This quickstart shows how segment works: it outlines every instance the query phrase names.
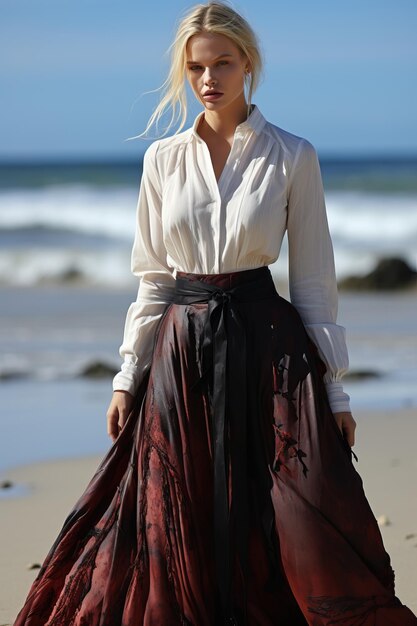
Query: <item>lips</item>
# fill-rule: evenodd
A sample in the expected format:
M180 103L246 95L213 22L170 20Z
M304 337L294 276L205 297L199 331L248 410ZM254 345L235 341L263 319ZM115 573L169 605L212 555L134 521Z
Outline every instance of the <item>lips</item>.
M208 102L212 102L216 101L222 97L223 93L221 92L205 92L207 93L203 94L203 99Z

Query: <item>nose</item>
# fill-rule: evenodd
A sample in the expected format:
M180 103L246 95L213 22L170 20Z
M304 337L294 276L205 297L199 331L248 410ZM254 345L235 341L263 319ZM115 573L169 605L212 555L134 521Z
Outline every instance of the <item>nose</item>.
M213 72L210 68L207 68L204 74L204 80L207 85L210 85L215 83L216 82L216 78L214 77Z

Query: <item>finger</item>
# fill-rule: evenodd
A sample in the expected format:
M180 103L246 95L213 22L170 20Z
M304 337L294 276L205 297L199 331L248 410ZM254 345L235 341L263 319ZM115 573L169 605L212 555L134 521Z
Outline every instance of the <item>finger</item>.
M119 416L118 425L120 429L123 429L124 425L125 425L127 420L128 414L126 410L122 410L121 412L120 410Z
M109 436L114 442L116 438L117 438L119 433L118 416L117 412L112 411L112 412L107 415L107 432Z
M353 446L355 441L354 430L352 427L345 427L344 430L344 435L348 443L351 447Z
M117 424L113 426L110 432L108 432L109 435L113 442L116 440L119 434L119 428L118 424Z
M112 431L109 435L113 443L116 441L118 435L113 431Z
M123 408L119 409L119 423L121 427L122 429L128 420L131 413L133 409L131 402L127 401L127 403Z

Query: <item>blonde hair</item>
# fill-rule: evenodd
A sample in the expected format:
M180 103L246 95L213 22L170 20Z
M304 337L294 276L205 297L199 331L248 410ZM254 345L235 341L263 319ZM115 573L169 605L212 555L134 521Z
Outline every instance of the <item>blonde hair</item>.
M173 108L170 122L162 136L169 132L172 125L180 118L180 124L175 134L179 133L186 122L187 114L187 104L184 73L186 65L186 46L189 39L194 35L204 32L213 33L227 36L238 48L242 55L246 55L250 66L250 72L245 75L245 84L248 90L248 116L251 109L251 101L253 93L259 85L263 64L259 43L253 30L247 21L230 6L223 1L216 0L203 4L194 5L180 22L176 34L175 38L167 52L171 52L171 64L168 76L159 89L164 89L163 96L151 116L143 133L129 139L139 138L146 134L155 121L156 125L164 112L169 107ZM174 120L178 107L177 120Z

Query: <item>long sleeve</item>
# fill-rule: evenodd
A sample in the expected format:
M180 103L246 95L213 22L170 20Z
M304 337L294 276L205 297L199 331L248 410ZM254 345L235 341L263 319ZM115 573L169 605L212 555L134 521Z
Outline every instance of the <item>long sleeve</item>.
M341 411L350 411L349 395L343 391L341 380L349 368L349 363L345 328L336 323L338 310L338 292L336 279L333 247L328 224L320 166L315 148L308 140L302 139L296 153L289 181L287 220L290 300L298 311L309 335L317 347L320 355L328 368L323 378L333 413Z
M146 149L143 159L143 169L137 205L135 235L131 257L131 272L140 279L136 301L131 303L128 309L125 323L123 341L119 349L119 353L123 360L121 369L113 379L113 391L124 390L134 394L144 374L151 364L155 336L158 324L172 297L175 281L173 270L167 263L167 255L163 240L161 208L162 196L160 177L156 163L158 144L157 140Z

